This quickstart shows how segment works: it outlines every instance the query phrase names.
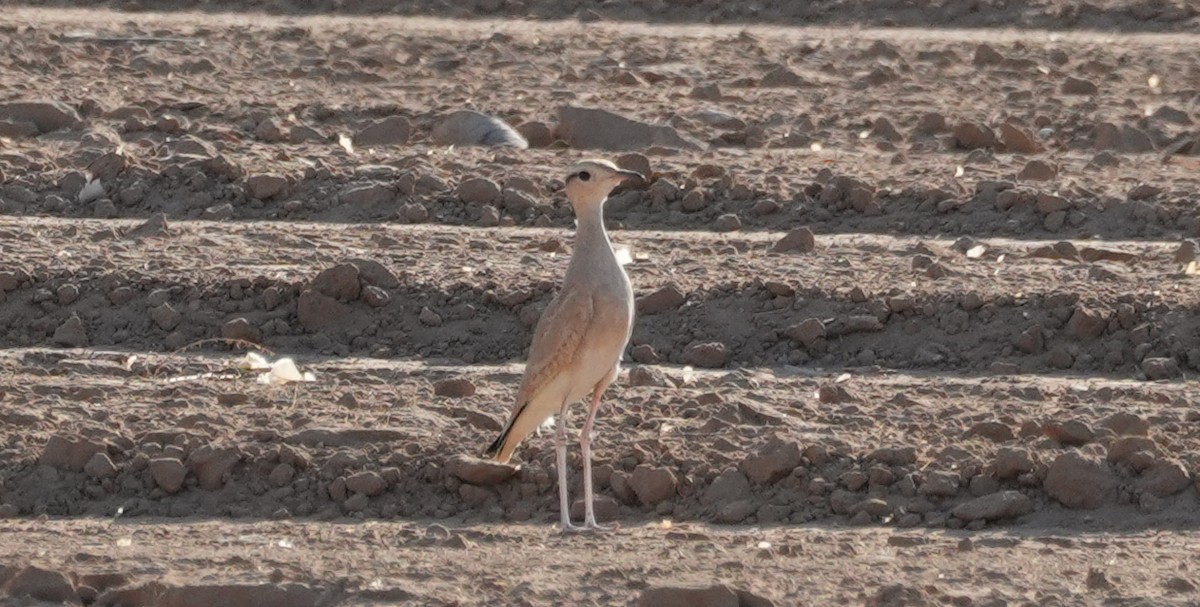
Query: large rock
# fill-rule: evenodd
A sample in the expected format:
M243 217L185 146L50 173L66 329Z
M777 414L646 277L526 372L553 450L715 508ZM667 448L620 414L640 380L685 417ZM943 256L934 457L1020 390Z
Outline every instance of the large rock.
M866 607L915 607L933 604L928 595L923 589L914 585L908 585L900 583L894 583L880 588L868 598L865 603Z
M88 165L87 171L93 178L105 182L113 181L127 166L127 158L122 152L108 152L98 157Z
M151 475L157 486L167 493L174 494L182 488L186 478L187 470L182 461L176 458L157 458L149 461L149 468Z
M37 136L39 133L37 126L30 122L4 119L0 119L0 137L14 139L33 137Z
M1106 459L1111 463L1120 464L1126 464L1138 470L1142 470L1150 465L1159 454L1159 450L1155 442L1151 438L1140 436L1124 436L1110 442L1108 446Z
M321 587L298 583L277 584L257 581L234 583L207 580L203 581L180 582L168 585L158 580L153 580L141 583L114 585L106 590L93 604L100 605L175 607L221 606L226 607L252 606L257 607L315 607L346 603L333 601L330 596L338 593ZM377 591L387 597L388 590ZM373 604L382 604L382 602L369 601Z
M1181 376L1181 371L1178 363L1174 358L1164 357L1148 357L1142 361L1141 368L1147 379L1154 381L1159 380L1171 379Z
M183 321L183 315L172 307L169 303L165 302L149 310L149 316L159 328L165 331L172 331Z
M558 136L574 148L619 151L632 151L657 146L687 150L698 150L706 148L703 143L679 133L673 127L639 122L602 109L568 106L559 109Z
M751 490L751 486L747 478L741 471L731 468L718 475L701 496L701 503L705 505L721 504L734 501L749 495Z
M660 313L678 308L685 302L686 298L679 288L672 284L662 287L637 299L636 304L637 311L640 315Z
M1070 509L1096 509L1110 502L1115 496L1118 483L1116 475L1105 461L1083 455L1079 452L1071 451L1061 455L1051 464L1043 484L1044 491Z
M979 66L996 65L1004 63L1005 57L988 44L979 44L974 51L973 61L974 65Z
M314 290L329 297L342 301L355 301L359 296L361 288L359 267L352 263L343 263L323 270L310 282L309 287Z
M710 587L655 587L644 590L637 603L637 607L739 607L740 604L736 592L723 584Z
M754 499L743 499L728 503L717 508L715 520L720 523L725 524L739 524L749 516L755 514L760 506Z
M54 344L62 346L73 347L83 347L88 345L89 339L85 328L79 315L73 314L56 329L52 337Z
M346 259L346 263L351 264L359 270L359 277L364 283L386 289L393 289L399 287L401 283L398 277L389 269L381 263L374 260L358 258Z
M968 149L989 148L994 146L997 140L994 131L989 127L983 124L970 122L962 122L953 127L953 137L955 146L962 149Z
M812 252L815 248L815 237L810 228L802 227L790 231L772 246L772 251L781 253L790 252Z
M103 452L98 452L93 455L84 467L84 471L92 478L101 479L110 478L116 476L118 471L115 465L107 454Z
M1095 436L1093 429L1088 425L1079 420L1073 419L1060 422L1056 421L1048 422L1044 428L1044 434L1064 445L1073 446L1082 446L1092 441Z
M774 602L768 599L744 590L737 589L721 584L707 587L689 586L656 586L644 590L637 602L637 607L774 607Z
M800 343L806 347L810 347L820 339L824 338L827 333L825 325L820 319L814 318L809 318L805 320L789 327L783 331L786 336Z
M768 88L786 87L787 88L805 88L813 86L813 84L786 66L784 65L777 65L766 73L759 82L760 86Z
M1036 463L1029 451L1023 448L1009 447L1002 447L997 452L992 465L994 473L999 479L1015 478L1022 474L1030 472L1034 470Z
M1095 150L1112 150L1128 153L1143 153L1153 151L1155 147L1153 141L1146 132L1136 127L1128 125L1123 125L1119 127L1111 123L1103 122L1096 125L1093 132Z
M244 341L252 343L261 343L263 339L262 331L249 322L245 317L237 317L223 324L221 331L222 338L231 340Z
M317 331L334 328L342 324L351 311L349 307L333 298L311 289L307 289L300 294L297 306L297 318L304 328L311 331Z
M687 348L683 355L684 363L702 368L720 368L725 366L731 357L731 353L725 345L719 342L697 343Z
M1002 443L1014 438L1014 433L1009 425L999 421L993 420L985 420L974 424L968 431L968 435L979 436L995 442Z
M351 185L340 193L338 198L341 203L353 206L372 206L390 202L394 197L395 193L387 186L377 183Z
M41 454L38 461L39 464L77 472L82 471L95 454L107 452L104 444L77 436L69 436L57 434L50 437Z
M197 477L201 489L212 491L223 487L227 476L236 464L241 461L243 454L235 447L221 447L210 445L204 445L193 451L188 458L187 463L188 467Z
M1181 463L1177 460L1164 458L1156 461L1143 471L1137 482L1139 488L1158 497L1167 497L1180 492L1187 488L1191 481L1190 475Z
M466 483L481 486L490 486L499 484L506 481L514 476L519 468L487 459L481 459L465 455L457 455L447 461L446 468L448 473Z
M1098 86L1092 81L1072 76L1068 76L1062 81L1061 88L1062 93L1072 95L1095 95L1098 91Z
M248 177L246 181L247 189L252 198L259 200L264 200L280 194L288 185L288 181L285 177L275 174L259 174Z
M1037 211L1043 215L1065 217L1065 213L1073 207L1072 202L1065 197L1047 192L1040 192L1033 198ZM1014 199L1018 196L1025 197L1014 190L1001 193L997 198L997 206L1006 209L1016 203L999 202L1011 193ZM1073 255L1077 253L1072 246L1063 248L1070 250ZM1042 256L1051 257L1051 255L1031 254L1033 256ZM1059 257L1066 257L1064 253L1060 252ZM1041 254L1041 248L1036 252ZM1053 249L1060 249L1056 245Z
M33 566L27 566L17 572L0 587L0 596L16 599L32 599L56 604L78 605L81 599L70 579L62 572L43 569ZM33 604L19 600L12 604Z
M15 271L6 271L0 272L0 294L7 292L16 290L24 283L30 280L29 274L23 270L19 269ZM31 192L30 196L37 196Z
M1108 325L1107 321L1101 312L1082 306L1076 307L1065 328L1066 333L1074 339L1093 339L1103 335Z
M982 520L990 521L1016 517L1032 512L1033 506L1032 501L1026 496L1018 491L1009 490L986 495L961 504L953 509L952 514L956 517L965 521Z
M348 490L370 497L378 496L384 492L387 488L387 482L379 473L372 471L362 471L354 474L346 478L345 483Z
M937 497L946 498L955 496L959 490L961 482L961 478L959 473L950 471L931 471L927 473L924 481L919 489L920 494L932 497Z
M490 204L498 200L501 195L501 188L491 179L480 177L466 179L457 186L456 193L463 202L470 204Z
M1118 411L1101 420L1098 425L1113 431L1118 436L1139 436L1143 437L1148 436L1150 427L1150 422L1138 415L1125 411Z
M368 147L372 146L403 145L407 143L412 133L412 126L410 121L402 116L391 116L372 123L357 132L353 137L354 145Z
M446 378L434 382L433 385L435 395L453 398L463 398L473 396L476 392L476 385L468 378Z
M554 141L554 135L552 130L546 123L538 121L533 121L520 124L516 128L517 132L527 141L530 147L541 148L551 145Z
M768 484L775 483L789 474L801 463L801 449L797 443L776 440L769 443L759 452L748 456L741 462L740 468L750 480L758 484Z
M676 489L677 481L673 472L667 468L655 468L643 463L635 469L629 479L629 484L642 504L652 506L674 496Z
M126 238L137 240L161 236L169 234L171 231L164 213L158 213L153 215L148 219L125 233Z
M500 119L470 110L459 110L449 115L433 128L431 135L432 140L439 145L501 147L524 149L530 146L524 137L509 125Z
M9 121L15 123L26 123L34 125L39 133L46 133L78 124L80 120L79 114L72 108L64 103L53 101L18 101L0 104L0 120Z
M1012 124L1004 123L999 126L1000 138L1008 152L1012 152L1026 154L1033 154L1041 151L1041 146L1027 130Z

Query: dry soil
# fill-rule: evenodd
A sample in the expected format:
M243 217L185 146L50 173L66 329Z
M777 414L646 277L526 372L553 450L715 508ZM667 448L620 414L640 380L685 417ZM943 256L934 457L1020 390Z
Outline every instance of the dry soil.
M205 2L206 13L160 12L168 2L89 2L90 9L7 7L0 20L0 601L12 604L160 605L1200 605L1200 387L1200 332L1195 241L1200 234L1200 39L1195 2L1006 3L848 2L733 3L616 1L593 7L577 2L481 2L474 8L427 2ZM583 155L607 156L650 177L613 195L606 212L614 241L628 249L639 314L622 376L607 395L595 438L599 515L623 526L610 536L558 536L552 443L548 432L522 446L516 471L473 461L506 418L531 331L570 258L572 216L561 191L564 168ZM504 119L530 141L529 149L443 145L435 127L463 108ZM272 359L291 356L315 381L266 386L238 365L249 341ZM592 107L636 120L597 133L561 108ZM619 141L659 137L635 150L588 150L615 132Z

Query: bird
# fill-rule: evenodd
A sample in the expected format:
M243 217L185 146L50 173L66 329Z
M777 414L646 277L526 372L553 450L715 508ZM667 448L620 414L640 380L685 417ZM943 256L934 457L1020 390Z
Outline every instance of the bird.
M598 524L595 517L591 462L592 427L605 389L616 379L623 354L632 333L635 307L631 282L616 254L604 226L603 205L614 188L628 180L645 180L644 176L602 159L584 159L569 168L565 181L565 193L575 213L577 225L573 251L561 287L537 322L524 371L509 418L496 439L482 455L507 464L522 440L557 413L555 441L562 532L612 530L617 527ZM569 405L590 396L587 413L579 438L583 462L585 516L582 527L570 522L566 462L567 416Z

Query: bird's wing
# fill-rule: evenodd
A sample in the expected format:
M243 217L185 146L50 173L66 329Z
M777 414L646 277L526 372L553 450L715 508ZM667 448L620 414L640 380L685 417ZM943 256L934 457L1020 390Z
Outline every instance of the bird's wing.
M514 414L575 361L579 354L585 337L591 327L594 315L594 306L591 294L581 290L568 289L559 293L543 313L536 326L521 386L518 392Z

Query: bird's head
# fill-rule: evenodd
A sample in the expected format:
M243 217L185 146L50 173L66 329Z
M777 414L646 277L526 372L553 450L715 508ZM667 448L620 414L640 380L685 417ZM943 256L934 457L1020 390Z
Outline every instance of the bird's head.
M644 180L643 176L637 172L621 169L611 162L603 159L590 159L581 161L570 168L565 181L566 195L577 212L586 208L601 205L616 186L627 180Z

